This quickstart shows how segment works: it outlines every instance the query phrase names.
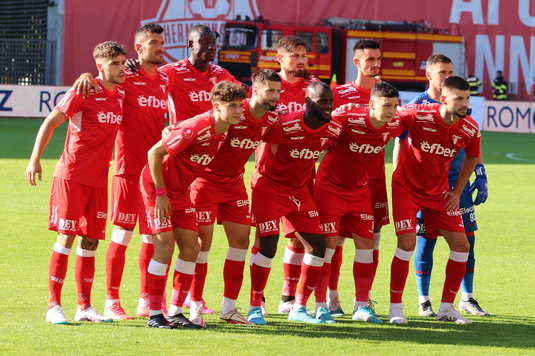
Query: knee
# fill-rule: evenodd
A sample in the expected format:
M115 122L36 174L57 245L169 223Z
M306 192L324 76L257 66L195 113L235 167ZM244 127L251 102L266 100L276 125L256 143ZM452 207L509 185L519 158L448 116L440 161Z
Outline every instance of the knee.
M318 235L311 243L312 250L311 253L312 254L319 257L324 257L326 248L326 242L322 235Z

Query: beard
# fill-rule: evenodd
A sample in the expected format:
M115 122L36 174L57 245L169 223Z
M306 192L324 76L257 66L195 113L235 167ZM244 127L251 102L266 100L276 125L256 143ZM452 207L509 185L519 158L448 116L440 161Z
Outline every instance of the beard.
M267 101L263 101L260 103L262 107L268 111L273 111L277 108L277 104L273 105L270 104L269 101L265 100Z
M295 77L300 78L301 78L305 76L306 70L305 68L300 69L296 68L292 70L288 70L286 71Z
M155 55L154 56L150 55L146 57L148 58L144 58L146 62L157 65L162 64L164 60L163 56L162 58L160 58Z

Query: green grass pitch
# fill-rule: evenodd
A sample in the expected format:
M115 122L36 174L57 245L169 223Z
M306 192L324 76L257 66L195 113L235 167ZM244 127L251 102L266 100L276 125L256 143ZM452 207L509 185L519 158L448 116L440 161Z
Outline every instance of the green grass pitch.
M334 355L377 354L406 355L453 354L462 355L518 355L535 354L535 263L533 259L535 230L533 219L535 211L535 135L483 132L482 149L489 182L489 200L476 208L479 230L476 234L476 258L475 295L483 308L492 314L491 318L473 317L474 324L461 326L418 317L417 298L414 273L409 273L404 299L408 326L396 326L391 324L373 325L351 321L350 314L340 318L336 324L313 326L287 321L285 315L276 314L282 286L282 259L285 243L282 237L266 292L267 307L270 314L267 326L247 327L217 323L222 301L222 266L228 246L222 228L217 227L209 260L209 271L204 295L208 306L216 310L216 314L205 316L209 327L204 331L186 330L154 330L146 327L146 320L137 318L130 321L107 324L73 323L68 326L57 326L46 323L48 261L56 238L54 233L46 229L50 188L54 168L63 148L66 124L57 129L43 156L43 181L33 188L24 180L24 174L41 120L31 119L0 119L0 239L2 247L0 265L0 354L13 355L86 354L173 355ZM387 320L389 303L389 271L396 243L392 224L383 228L378 272L371 297L378 302L377 311L382 320ZM121 291L122 306L134 316L138 298L139 278L137 260L141 238L135 236L127 251L127 263ZM342 307L351 314L354 289L351 269L354 249L349 240L345 248L340 287ZM107 240L102 242L98 250L96 262L97 268L92 298L93 306L103 313L105 293L104 257L111 231L109 224ZM442 238L437 244L430 296L438 309L448 251ZM63 306L68 318L74 319L76 300L74 276L74 253L72 253L63 293ZM249 270L246 266L243 288L237 304L246 315L249 298ZM387 148L387 176L391 176L391 144ZM249 161L246 173L251 174L253 166ZM309 309L314 307L313 296L309 302Z

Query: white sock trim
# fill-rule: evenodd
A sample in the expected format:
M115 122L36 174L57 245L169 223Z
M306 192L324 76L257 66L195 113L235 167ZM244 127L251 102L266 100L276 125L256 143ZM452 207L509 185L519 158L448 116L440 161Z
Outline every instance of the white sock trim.
M208 259L209 251L200 251L197 258L196 263L203 264L207 263L208 261Z
M58 243L56 242L54 245L53 250L58 253L69 256L72 250L72 248L70 249L62 246Z
M255 255L253 263L257 265L258 266L266 268L272 268L273 258L269 258L263 255L259 252Z
M283 259L283 263L289 264L292 265L301 265L305 254L303 253L296 253L288 248L289 247L286 247L285 252Z
M242 249L234 248L229 246L226 258L228 260L239 262L241 262L245 261L247 253L247 249Z
M148 244L153 244L153 239L152 235L142 234L142 242Z
M330 263L332 262L332 258L335 252L335 249L327 248L326 249L325 254L324 263Z
M96 250L86 250L79 247L77 247L76 252L77 255L81 257L83 257L94 258L96 255Z
M381 233L379 232L373 234L373 238L374 244L373 249L375 250L379 250L380 241L381 237Z
M468 252L464 253L460 252L450 251L449 259L453 260L453 261L462 263L467 262L467 261L469 254Z
M316 267L322 267L324 263L324 258L323 258L307 253L304 254L303 263L309 266Z
M365 249L367 250L356 249L355 251L354 262L365 264L369 264L373 263L373 249Z
M156 261L152 258L147 269L148 273L158 276L165 276L167 269L167 264L160 263Z
M422 304L426 302L426 301L430 301L430 297L428 296L419 295L418 300L419 304Z
M114 229L112 232L111 241L123 246L128 246L131 240L133 235L133 231L125 230Z
M195 266L196 264L195 262L191 262L185 261L179 258L178 258L175 265L175 270L180 273L191 275L193 275L195 270Z
M401 249L399 247L396 249L395 256L396 257L404 261L410 261L411 258L414 252L415 251L405 251Z

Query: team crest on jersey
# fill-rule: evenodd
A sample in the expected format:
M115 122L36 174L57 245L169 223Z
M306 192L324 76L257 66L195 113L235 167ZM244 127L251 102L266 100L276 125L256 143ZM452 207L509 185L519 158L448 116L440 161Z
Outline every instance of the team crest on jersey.
M160 88L161 88L163 93L165 94L166 92L167 86L165 85L160 84Z
M454 135L453 136L454 145L458 144L457 143L461 138L460 136Z
M322 147L328 142L329 138L326 138L322 137L321 140L321 147Z
M261 130L261 135L262 137L265 136L266 132L267 134L268 127L262 127Z
M215 86L217 83L217 78L215 77L211 77L210 79L211 83Z
M386 133L382 133L383 139L385 141L387 141L389 139L390 135L390 133L388 132L384 132Z
M184 126L182 129L182 134L184 138L188 139L192 137L193 135L193 129L189 126Z
M123 100L122 99L118 99L118 103L119 103L121 110L123 107Z

